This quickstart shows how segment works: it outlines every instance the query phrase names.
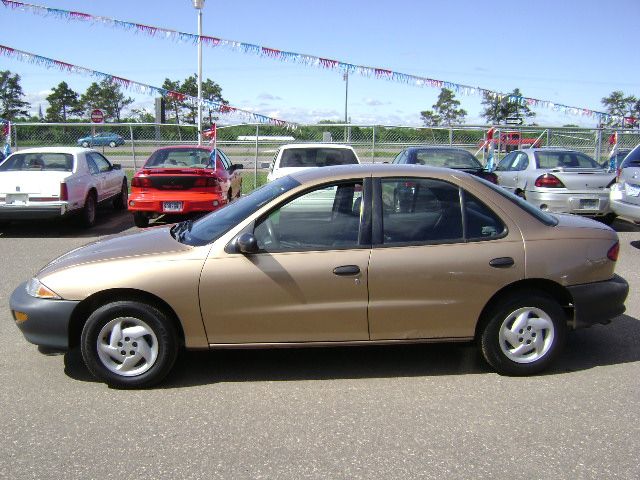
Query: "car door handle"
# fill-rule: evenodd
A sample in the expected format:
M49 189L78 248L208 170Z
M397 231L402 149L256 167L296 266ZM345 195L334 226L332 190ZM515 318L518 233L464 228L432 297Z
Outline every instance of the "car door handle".
M513 258L509 257L498 257L500 258L495 258L491 260L490 260L489 264L491 267L498 268L507 268L513 266L515 262Z
M345 276L356 275L360 273L360 268L356 265L346 265L344 266L340 266L333 269L333 273L336 275L341 276Z

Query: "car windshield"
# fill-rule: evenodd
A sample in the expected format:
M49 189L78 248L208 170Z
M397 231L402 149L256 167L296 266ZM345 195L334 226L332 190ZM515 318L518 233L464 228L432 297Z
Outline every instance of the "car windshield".
M215 240L250 215L272 200L301 184L289 176L286 176L266 184L251 193L228 205L207 215L192 223L188 221L174 226L171 231L175 239L183 243L194 246L205 245Z
M538 169L565 168L602 168L596 161L584 154L578 152L568 151L536 151L535 156Z
M621 164L621 168L632 167L640 167L640 145L635 148L629 153Z
M494 184L482 178L474 176L472 179L482 183L490 188L494 191L512 202L547 226L554 226L558 224L557 218L552 215L537 208L533 205L520 197L500 186Z
M71 172L73 169L73 155L64 153L15 153L6 159L0 166L0 171L66 171Z
M316 148L302 147L300 148L288 148L283 150L280 162L280 168L298 167L316 167L353 164L358 164L358 160L352 150L345 148Z
M448 149L425 149L415 151L415 157L410 163L440 167L464 169L482 169L483 167L479 161L470 153L464 150Z
M211 156L212 152L207 149L195 148L191 149L179 148L167 149L156 150L149 158L145 164L144 168L203 168L208 167L212 168Z

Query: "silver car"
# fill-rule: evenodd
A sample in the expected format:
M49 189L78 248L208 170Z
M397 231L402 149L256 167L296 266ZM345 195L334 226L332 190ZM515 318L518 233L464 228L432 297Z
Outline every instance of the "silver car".
M610 197L611 207L616 214L627 219L640 223L640 145L638 145L628 154L620 166L617 178L617 182L611 187Z
M616 217L610 208L609 188L615 179L615 173L605 171L595 160L583 153L571 150L561 149L534 148L513 151L501 160L495 170L500 185L528 201L542 210L557 213L572 213L597 218L609 224Z

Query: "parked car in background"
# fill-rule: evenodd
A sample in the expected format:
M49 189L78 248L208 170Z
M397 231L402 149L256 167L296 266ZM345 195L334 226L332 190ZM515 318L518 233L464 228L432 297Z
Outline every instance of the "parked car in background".
M438 146L420 146L418 147L409 147L399 153L395 158L392 163L397 164L414 164L448 168L467 172L485 179L493 183L497 183L497 177L495 173L487 171L477 158L465 149L452 147Z
M611 187L610 198L612 210L618 215L625 218L640 224L640 145L638 145L626 156L619 168L617 173L616 182Z
M537 148L542 146L542 142L541 138L528 137L522 137L521 132L517 131L504 131L497 135L493 139L493 145L496 150L507 153L518 149ZM483 146L488 147L484 142L479 142L478 147Z
M9 155L5 161L0 164L0 220L12 220L53 218L75 213L79 213L85 226L91 226L95 223L97 203L112 202L116 209L125 209L127 204L128 188L126 176L118 164L113 164L100 153L93 150L75 147L48 147L21 150Z
M498 164L495 171L498 177L498 183L511 192L527 200L541 210L558 213L572 213L596 218L610 224L616 216L610 209L609 198L609 188L615 178L615 174L606 172L595 160L583 153L571 150L545 148L517 150L506 155Z
M631 152L631 149L619 149L605 161L601 163L601 167L608 170L617 170L620 166L625 157Z
M354 164L360 163L356 153L352 147L346 145L314 143L304 144L289 144L281 146L276 153L269 169L267 180L271 181L286 175L309 168Z
M232 164L222 150L218 149L216 160L213 159L214 147L183 145L163 147L153 152L142 168L135 175L131 183L131 191L128 207L133 214L135 225L142 228L149 225L149 220L165 214L179 215L207 213L215 210L240 197L242 192L242 177L238 171L244 167L240 164Z
M159 382L172 368L180 345L190 349L338 346L426 342L476 341L486 361L501 374L524 375L540 372L559 357L568 331L609 321L623 312L629 285L614 273L619 247L617 233L604 224L572 215L549 215L491 183L463 172L410 165L369 164L307 169L277 179L221 209L199 219L99 241L61 256L14 290L9 303L16 324L30 342L62 350L78 345L89 371L112 386L129 388L144 387ZM409 183L414 184L413 199L398 211L393 204L394 192ZM334 202L317 202L318 192L332 195Z
M77 140L77 144L85 148L89 147L100 146L109 146L113 148L117 146L123 145L125 143L123 137L115 133L111 132L99 132L99 133L80 138Z

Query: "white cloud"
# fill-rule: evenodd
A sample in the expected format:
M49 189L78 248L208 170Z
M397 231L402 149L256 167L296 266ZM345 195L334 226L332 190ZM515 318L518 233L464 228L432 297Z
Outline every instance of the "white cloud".
M265 92L264 92L255 97L259 100L267 101L276 100L282 100L282 98Z

